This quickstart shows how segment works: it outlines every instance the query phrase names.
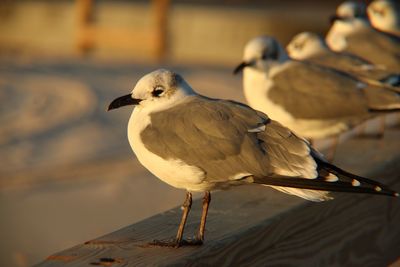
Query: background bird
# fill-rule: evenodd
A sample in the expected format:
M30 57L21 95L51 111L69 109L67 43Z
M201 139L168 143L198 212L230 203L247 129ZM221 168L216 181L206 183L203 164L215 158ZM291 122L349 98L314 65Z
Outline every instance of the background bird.
M302 61L297 61L289 59L284 49L274 38L266 36L260 36L249 41L244 48L243 62L233 71L237 73L243 69L243 88L246 99L251 106L270 115L272 119L276 120L303 137L310 139L324 138L338 135L350 129L358 124L383 112L394 112L400 110L400 101L399 94L394 91L368 85L342 72Z
M388 34L375 29L371 26L367 17L362 16L344 17L337 14L334 18L332 25L325 39L331 49L338 52L348 52L361 57L375 64L383 67L390 72L399 73L400 71L400 39L394 35ZM357 5L345 5L347 9L356 8ZM337 12L339 14L339 7Z
M400 37L400 6L399 2L387 0L375 0L370 3L367 8L367 13L372 26L377 29L381 31L389 33Z
M298 60L305 60L320 65L336 69L337 70L346 72L362 80L373 85L383 86L387 85L397 87L395 86L400 86L400 74L390 73L384 67L375 65L372 63L360 57L353 54L343 52L343 53L332 51L327 45L322 37L315 33L309 32L301 32L293 37L286 49L290 58ZM400 90L397 88L392 88L392 90Z
M337 19L347 19L358 18L366 20L368 20L367 15L366 6L363 2L355 1L346 1L342 3L336 8L336 10L335 14L330 17L331 22L333 22Z

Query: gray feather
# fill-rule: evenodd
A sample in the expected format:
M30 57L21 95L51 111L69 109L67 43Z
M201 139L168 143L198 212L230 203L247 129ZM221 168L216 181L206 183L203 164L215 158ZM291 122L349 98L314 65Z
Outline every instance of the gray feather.
M377 31L371 28L366 28L362 31L358 31L358 32L346 37L347 46L344 51L355 54L377 65L381 65L385 66L388 71L396 73L400 73L400 43L399 39L394 38L386 34Z
M363 77L374 80L380 80L388 77L393 74L381 67L379 67L368 61L362 58L352 54L346 53L337 53L326 49L319 52L319 53L310 57L305 60L316 64L328 67L347 72L357 77Z
M356 117L368 114L368 109L367 100L362 91L357 89L357 80L331 69L325 68L304 62L295 61L291 61L286 64L285 70L276 73L271 78L274 84L268 93L268 97L275 103L281 106L296 118L303 119L323 119L321 120Z
M265 114L256 111L244 105L230 101L214 100L196 96L190 97L183 103L167 110L151 114L151 124L141 134L141 138L147 149L164 158L179 159L190 165L197 166L206 172L207 181L212 182L223 181L239 173L247 173L264 176L284 172L299 177L315 172L315 165L306 141L299 138L278 123L270 120ZM257 132L248 132L258 127L265 125L265 131Z

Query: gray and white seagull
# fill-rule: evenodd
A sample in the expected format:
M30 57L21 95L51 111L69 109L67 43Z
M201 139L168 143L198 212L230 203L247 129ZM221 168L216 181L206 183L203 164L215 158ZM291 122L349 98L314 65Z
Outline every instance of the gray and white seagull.
M400 94L395 90L391 90L385 87L372 86L346 73L308 62L290 59L284 49L276 39L270 36L260 36L249 40L244 49L243 60L234 70L235 74L243 70L243 89L246 99L251 107L262 111L303 137L310 139L315 139L331 137L335 137L371 118L387 113L400 111Z
M331 50L322 37L315 33L309 32L301 32L293 37L289 44L285 47L290 58L298 60L303 60L320 65L348 73L356 77L362 81L373 85L382 86L393 86L392 90L399 90L400 73L392 73L388 71L382 66L378 66L354 54L337 52Z
M399 1L391 0L374 0L368 5L367 12L370 21L373 27L381 31L389 33L394 35L400 37L400 5Z
M365 16L356 16L350 17L351 13L347 16L342 16L338 13L339 8L332 24L325 38L327 43L331 49L337 52L346 52L354 54L367 60L375 64L385 67L388 72L399 73L400 71L400 39L398 36L385 32L380 31L372 27L367 17ZM356 8L357 4L347 6L350 8Z
M197 94L181 76L171 71L161 69L148 74L139 80L131 93L118 98L111 102L108 108L110 110L129 105L135 106L128 124L128 136L130 144L139 161L151 172L160 179L170 185L187 191L182 218L176 238L171 241L155 241L151 244L155 246L164 246L199 245L203 243L207 212L211 198L210 191L229 188L229 187L253 183L270 186L277 190L313 201L323 201L331 199L330 191L378 194L392 196L399 196L396 192L381 183L349 173L329 163L303 139L298 137L288 129L264 114L238 102L210 98ZM183 240L183 232L192 201L192 192L205 192L203 203L203 211L197 237L191 240Z

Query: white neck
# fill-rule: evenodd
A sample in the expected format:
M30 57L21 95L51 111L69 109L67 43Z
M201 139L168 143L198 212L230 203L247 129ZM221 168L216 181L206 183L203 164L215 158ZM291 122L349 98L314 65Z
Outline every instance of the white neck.
M347 45L346 37L351 35L359 31L365 30L368 26L363 19L353 19L351 20L347 20L343 21L339 20L335 21L331 28L326 36L326 42L332 50L337 51L342 51L346 49Z
M291 122L293 118L290 114L274 103L268 98L268 93L270 89L274 86L272 79L271 79L276 73L281 71L289 65L291 61L289 60L281 64L277 63L273 66L271 66L268 73L254 68L245 68L243 74L243 89L245 97L250 106L255 109L261 111L265 113L271 118L282 122L287 123Z

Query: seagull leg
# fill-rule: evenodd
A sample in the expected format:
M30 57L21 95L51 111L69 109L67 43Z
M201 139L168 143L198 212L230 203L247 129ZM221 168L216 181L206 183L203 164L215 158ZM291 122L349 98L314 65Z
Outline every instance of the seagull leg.
M363 137L361 136L365 135L366 131L366 122L363 122L362 124L358 126L356 133L357 138L358 137Z
M380 130L378 134L377 135L378 138L383 138L384 136L385 129L386 123L386 117L384 116L383 115L380 119Z
M209 191L206 191L203 198L202 209L202 213L201 220L198 233L196 237L196 238L189 240L181 240L180 245L198 246L203 244L206 221L209 206L211 199L211 195Z
M366 129L367 122L365 122L358 128L357 135L358 138L370 138L379 139L384 137L384 133L386 125L386 117L384 116L380 116L378 119L379 126L378 127L377 131L375 131L372 133L368 133L368 131Z
M190 211L192 203L192 194L191 192L187 192L186 194L186 198L182 206L183 208L183 212L181 222L179 226L176 238L176 246L180 246L182 240L184 229L188 215Z
M326 157L329 162L333 162L336 152L339 141L340 136L338 135L337 135L333 137L331 147L330 152L327 157Z
M202 245L204 240L204 235L207 215L209 206L211 199L211 195L209 191L204 193L203 202L203 208L199 230L196 238L189 240L183 239L184 230L188 215L190 211L192 203L192 194L189 192L186 193L186 198L182 206L183 208L183 212L181 220L175 240L164 241L162 240L155 240L147 245L153 247L170 247L191 246L195 246Z
M186 192L186 197L184 202L182 206L183 210L181 221L178 230L176 237L174 240L165 241L163 240L155 240L152 242L148 244L148 246L153 247L178 247L182 245L191 245L190 242L186 241L182 239L184 230L188 215L190 211L192 203L192 193L190 192Z
M211 200L211 195L209 191L206 191L203 198L203 208L201 220L199 230L197 237L197 243L198 241L201 245L202 244L204 240L204 236L206 221L207 216L208 212L209 205Z

